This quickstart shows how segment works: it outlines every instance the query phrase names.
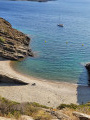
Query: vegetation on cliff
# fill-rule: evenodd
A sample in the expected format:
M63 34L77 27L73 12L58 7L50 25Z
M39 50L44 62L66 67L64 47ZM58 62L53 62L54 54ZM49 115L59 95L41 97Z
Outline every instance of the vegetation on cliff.
M81 105L69 104L62 104L56 108L56 109L45 106L39 104L34 102L34 103L27 102L23 103L19 103L17 102L11 101L2 97L0 97L0 116L2 116L8 118L14 118L18 120L22 120L24 119L20 119L22 115L27 115L33 117L34 120L55 120L53 119L60 120L58 119L65 120L77 120L77 117L73 114L77 114L78 116L78 120L82 120L80 117L79 119L79 115L82 115L82 118L85 118L83 119L88 118L90 117L90 116L87 115L90 115L90 103L85 104ZM82 114L83 113L85 114ZM88 120L90 119L87 119Z
M88 102L88 103L80 105L72 104L62 104L56 108L60 110L67 109L71 110L72 109L74 111L83 112L81 113L89 114L90 116L90 102Z
M41 105L40 105L37 103L20 103L12 101L9 100L4 98L0 97L0 116L6 117L15 118L18 120L21 116L22 115L26 115L31 116L36 120L50 120L51 119L51 115L46 112L42 108L48 109L48 107Z

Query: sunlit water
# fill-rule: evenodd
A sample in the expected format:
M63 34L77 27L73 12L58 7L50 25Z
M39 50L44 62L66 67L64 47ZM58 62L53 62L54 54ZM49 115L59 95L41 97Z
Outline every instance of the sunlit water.
M25 60L21 62L15 62L13 66L16 69L20 72L32 76L49 80L61 81L75 83L86 85L88 80L88 77L87 72L84 66L87 62L90 62L90 0L57 0L59 1L39 2L19 1L20 2L14 1L0 1L0 17L2 17L9 21L12 25L15 28L27 34L31 37L31 45L30 45L36 56L35 58L31 58L29 57ZM65 25L64 26L63 28L56 25L60 23Z

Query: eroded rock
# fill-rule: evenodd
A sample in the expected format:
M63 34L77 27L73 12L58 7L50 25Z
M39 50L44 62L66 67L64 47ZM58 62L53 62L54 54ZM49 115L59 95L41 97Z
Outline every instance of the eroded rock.
M5 83L12 83L22 85L26 85L29 84L19 79L16 79L16 78L5 75L0 74L0 82Z
M90 63L87 63L85 66L87 70L88 74L88 84L90 87Z
M80 119L78 120L90 120L90 115L85 114L78 112L73 112L73 115L77 117L78 118Z
M33 56L32 50L29 48L30 38L26 35L19 31L13 28L12 27L10 23L2 18L0 18L0 57L2 57L12 60L19 60L20 58L24 58L28 56Z
M58 118L56 119L63 120L70 120L72 119L68 116L59 111L53 111L50 113Z
M85 66L89 73L90 73L90 63L87 63Z

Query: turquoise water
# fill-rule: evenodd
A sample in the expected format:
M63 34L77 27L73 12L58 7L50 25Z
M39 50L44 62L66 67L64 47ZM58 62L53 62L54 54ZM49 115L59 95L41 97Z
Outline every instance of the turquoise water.
M87 72L84 66L86 62L90 62L90 0L59 0L57 1L51 1L42 3L40 2L18 1L20 2L14 1L0 1L0 16L4 18L10 22L14 28L18 29L27 34L31 37L31 45L30 45L36 56L35 58L31 58L29 57L23 61L19 62L15 62L13 66L16 69L20 72L32 76L49 80L53 80L76 83L80 84L87 85L88 81L88 77ZM56 25L60 23L64 25L63 29L59 27Z

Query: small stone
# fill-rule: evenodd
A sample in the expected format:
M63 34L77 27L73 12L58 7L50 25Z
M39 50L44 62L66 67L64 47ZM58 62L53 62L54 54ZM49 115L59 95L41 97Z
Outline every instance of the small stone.
M47 102L50 103L50 101Z
M35 86L36 84L37 83L32 83L32 86Z

